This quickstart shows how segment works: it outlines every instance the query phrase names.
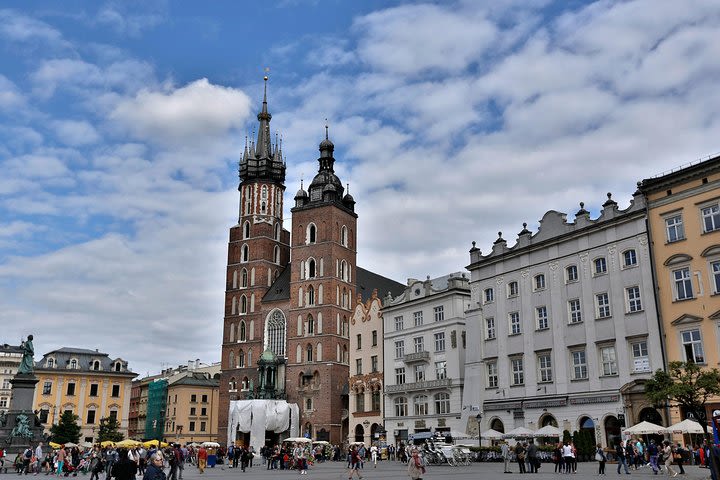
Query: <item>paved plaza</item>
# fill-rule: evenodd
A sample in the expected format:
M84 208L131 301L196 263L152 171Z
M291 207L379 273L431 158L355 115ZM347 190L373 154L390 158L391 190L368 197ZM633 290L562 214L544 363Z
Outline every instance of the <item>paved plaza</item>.
M475 480L479 478L490 480L498 480L518 477L519 473L503 474L503 463L483 462L461 467L452 467L448 465L428 467L424 480L444 479ZM276 480L299 477L298 471L276 470L269 470L257 464L252 468L248 468L246 472L221 465L207 469L205 474L200 475L195 467L189 466L184 469L183 480L196 480L203 478L208 480L234 478L252 480L263 478ZM377 469L367 463L361 472L364 480L408 480L405 465L399 462L378 462ZM538 474L526 474L522 477L535 477L539 480L559 477L575 480L598 479L596 462L578 463L578 473L573 475L561 475L553 473L553 464L547 463L542 465ZM327 462L313 465L306 476L301 477L316 480L342 480L347 478L347 470L344 462ZM686 475L677 477L676 480L703 480L710 477L710 470L686 465ZM653 475L649 468L642 468L638 470L632 470L630 475L622 474L623 478L639 477L647 480L654 479L664 480L669 477L661 474ZM607 474L605 478L618 477L615 464L608 464L606 468ZM512 464L512 471L517 472L517 464Z

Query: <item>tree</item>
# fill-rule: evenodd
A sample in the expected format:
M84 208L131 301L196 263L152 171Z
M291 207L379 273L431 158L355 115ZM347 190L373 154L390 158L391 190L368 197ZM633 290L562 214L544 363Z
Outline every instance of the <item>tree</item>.
M80 440L81 432L81 428L78 423L79 417L68 410L62 413L58 423L52 426L50 430L52 439L53 442L63 444L71 442L77 444Z
M679 407L692 414L699 420L706 436L708 435L705 409L705 405L709 398L715 396L720 396L720 371L716 368L710 369L702 368L693 362L686 362L674 361L669 363L667 371L657 370L651 379L646 382L645 389L647 396L656 406L663 405L667 402L672 407Z
M109 441L117 442L122 441L124 437L122 433L118 431L120 426L120 425L116 418L110 417L100 418L98 437L98 442Z

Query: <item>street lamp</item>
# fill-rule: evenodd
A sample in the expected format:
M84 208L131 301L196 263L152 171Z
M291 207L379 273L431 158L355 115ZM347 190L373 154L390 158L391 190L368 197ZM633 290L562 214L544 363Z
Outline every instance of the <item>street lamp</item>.
M480 413L479 412L476 416L476 418L478 426L478 437L479 445L481 448L481 424L482 414Z

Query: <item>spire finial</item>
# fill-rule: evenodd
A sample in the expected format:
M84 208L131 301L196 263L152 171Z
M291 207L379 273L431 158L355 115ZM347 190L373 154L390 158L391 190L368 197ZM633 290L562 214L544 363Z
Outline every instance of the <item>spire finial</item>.
M350 193L349 188L349 181L346 185L347 194L349 194Z
M329 119L325 118L325 130L326 135L325 139L328 140L329 140L329 129L328 120Z

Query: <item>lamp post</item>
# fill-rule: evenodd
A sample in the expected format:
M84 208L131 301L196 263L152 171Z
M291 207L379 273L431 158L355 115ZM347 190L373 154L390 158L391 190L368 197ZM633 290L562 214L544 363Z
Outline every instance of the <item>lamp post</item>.
M481 424L482 414L480 413L479 412L476 416L476 418L478 426L478 437L479 447L481 447Z

